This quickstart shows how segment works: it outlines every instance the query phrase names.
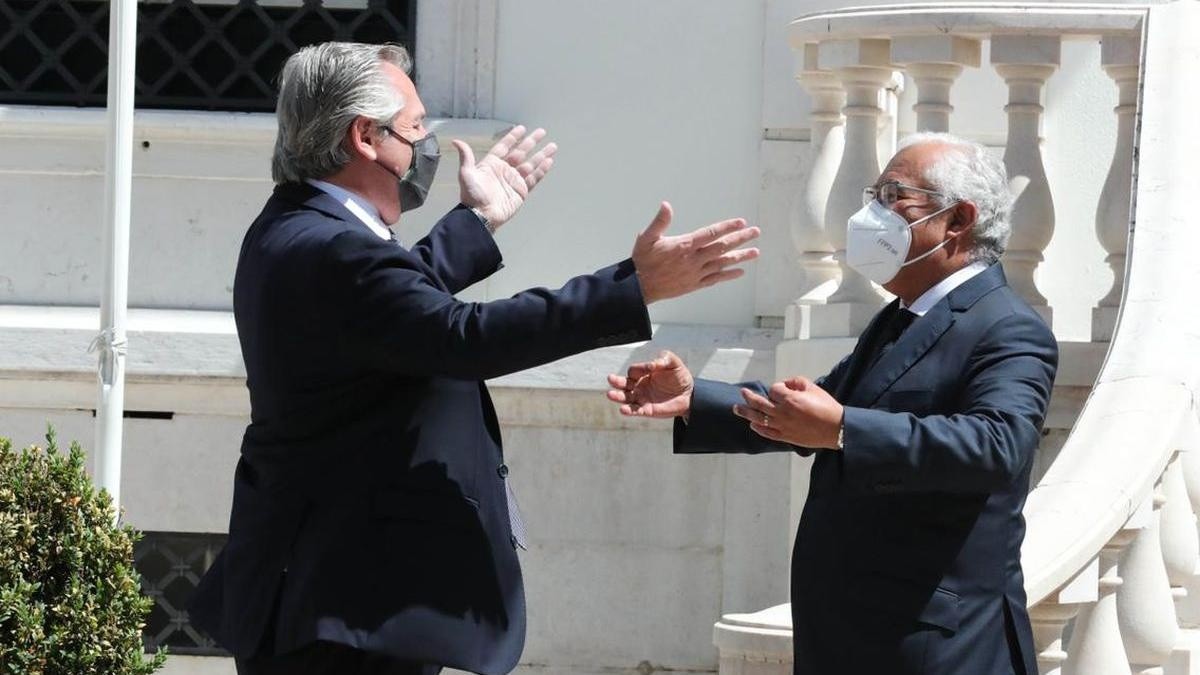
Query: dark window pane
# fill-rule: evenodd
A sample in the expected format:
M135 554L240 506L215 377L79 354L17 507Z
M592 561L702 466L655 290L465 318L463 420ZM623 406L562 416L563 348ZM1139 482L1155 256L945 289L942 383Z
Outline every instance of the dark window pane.
M192 0L138 3L136 106L143 108L177 108L248 111L273 111L277 76L285 58L302 46L335 39L375 43L394 42L413 48L415 0L370 0L363 9L325 8L319 0L307 0L295 7L264 7L251 0L239 0L234 4L206 4ZM0 103L93 106L106 105L108 2L99 0L0 0Z
M135 567L142 578L142 592L154 599L154 605L143 631L143 639L148 652L165 645L172 653L195 655L227 655L211 639L189 623L186 606L197 584L225 543L227 535L163 532L146 532L134 548Z

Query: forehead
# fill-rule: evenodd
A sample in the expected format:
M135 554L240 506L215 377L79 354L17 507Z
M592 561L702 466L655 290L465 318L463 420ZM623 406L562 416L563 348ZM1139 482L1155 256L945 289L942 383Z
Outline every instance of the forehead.
M939 149L936 144L922 144L907 147L897 152L888 163L880 177L879 182L895 181L918 187L926 187L924 176L926 168L936 155Z
M383 62L381 67L404 100L404 106L397 115L397 119L410 120L421 119L425 117L426 112L414 84L409 76L401 69L391 63Z

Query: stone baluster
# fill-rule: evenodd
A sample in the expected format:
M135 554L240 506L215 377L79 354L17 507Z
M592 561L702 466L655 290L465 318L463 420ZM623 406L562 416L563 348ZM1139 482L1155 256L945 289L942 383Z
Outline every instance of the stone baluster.
M1123 551L1136 536L1138 530L1122 529L1103 548L1099 555L1098 597L1095 603L1083 606L1076 620L1061 672L1071 675L1130 675L1130 669L1119 623L1117 593L1123 584L1119 562Z
M950 127L950 116L954 109L950 102L950 91L955 81L967 66L979 68L981 47L978 40L942 34L926 36L908 36L893 38L891 46L891 62L904 66L906 71L912 78L917 87L918 101L912 108L917 114L917 131L949 132Z
M1165 501L1161 514L1162 555L1170 584L1176 597L1181 598L1188 596L1186 588L1200 567L1200 537L1197 532L1196 518L1189 496L1183 466L1185 453L1176 452L1170 461L1162 477L1162 488Z
M891 82L893 70L889 60L889 39L861 39L828 41L820 43L818 55L821 65L836 74L846 94L844 149L826 207L826 235L836 251L835 257L842 272L841 284L829 298L829 321L819 330L812 331L813 336L858 335L879 307L883 299L871 282L845 264L846 221L862 207L861 190L876 181L880 172L880 159L877 148L878 121L882 111L879 106L880 93Z
M1012 191L1016 198L1012 213L1012 235L1003 262L1010 283L1048 323L1052 323L1052 313L1045 297L1038 291L1035 281L1035 270L1044 259L1043 252L1052 238L1055 219L1053 202L1040 149L1040 123L1043 110L1041 96L1046 82L1061 62L1061 37L1054 36L997 35L991 41L991 63L1009 87L1009 101L1005 109L1008 115L1008 133L1004 158Z
M1061 675L1063 665L1067 658L1063 643L1063 632L1068 622L1077 615L1083 606L1094 603L1098 598L1099 574L1099 561L1097 557L1087 565L1070 581L1049 597L1029 610L1040 675Z
M1200 432L1200 428L1195 419L1185 420L1177 445L1180 449L1179 457L1180 467L1184 485L1193 515L1200 512ZM1190 577L1183 582L1188 594L1177 603L1177 616L1181 627L1192 629L1200 628L1200 564Z
M1106 260L1113 273L1113 286L1092 311L1092 341L1111 341L1123 289L1126 254L1131 218L1131 196L1134 131L1140 56L1140 36L1103 36L1101 50L1101 65L1118 86L1118 103L1114 110L1118 119L1117 140L1114 155L1098 204L1095 223L1097 236L1101 245L1108 254Z
M1062 667L1067 658L1067 653L1063 648L1063 632L1067 623L1078 614L1080 609L1078 605L1065 604L1049 601L1044 601L1029 610L1037 657L1039 675L1061 675Z
M810 119L811 137L810 144L812 160L807 179L792 210L791 225L792 240L799 254L798 261L803 273L802 287L794 304L804 305L823 304L835 287L839 272L825 229L826 205L841 158L844 144L844 119L840 111L845 101L845 94L837 77L832 72L818 68L818 44L809 42L798 56L797 80L809 94L812 100ZM796 325L793 306L787 309L789 327ZM801 337L797 328L789 328L787 338Z
M1117 604L1120 629L1133 675L1160 675L1177 642L1178 630L1174 601L1164 562L1161 537L1162 507L1166 501L1159 485L1145 510L1149 511L1147 522L1123 553L1120 564L1123 583L1117 592Z

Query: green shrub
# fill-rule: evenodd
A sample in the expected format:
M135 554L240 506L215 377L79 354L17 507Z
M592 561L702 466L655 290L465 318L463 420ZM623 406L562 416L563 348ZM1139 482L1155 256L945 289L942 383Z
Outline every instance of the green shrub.
M140 594L140 579L133 566L133 545L138 535L129 525L115 526L113 503L107 491L97 491L84 470L84 454L76 442L65 455L59 451L51 428L45 449L35 446L16 452L9 440L0 438L0 673L28 675L131 675L155 672L164 663L165 653L146 656L140 635L153 600Z

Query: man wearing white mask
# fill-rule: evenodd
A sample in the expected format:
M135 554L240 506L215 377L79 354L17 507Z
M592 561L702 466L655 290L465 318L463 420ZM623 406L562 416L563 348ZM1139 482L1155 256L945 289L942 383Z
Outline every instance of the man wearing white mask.
M1057 342L1044 322L1007 284L999 260L1009 236L1011 199L1003 164L978 144L941 133L910 136L874 185L864 188L864 206L847 224L847 263L897 296L869 324L852 352L816 383L798 376L769 386L695 380L678 357L667 351L658 360L632 365L624 376L610 375L610 397L626 415L675 418L674 449L679 453L796 451L816 455L793 554L791 592L796 673L1034 675L1037 670L1019 555L1025 529L1021 513L1057 367Z

